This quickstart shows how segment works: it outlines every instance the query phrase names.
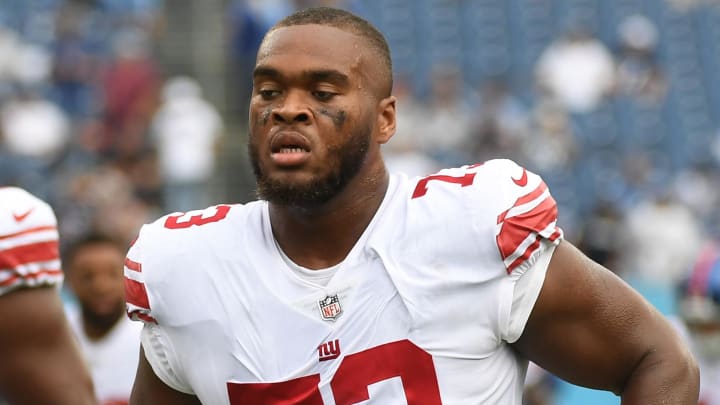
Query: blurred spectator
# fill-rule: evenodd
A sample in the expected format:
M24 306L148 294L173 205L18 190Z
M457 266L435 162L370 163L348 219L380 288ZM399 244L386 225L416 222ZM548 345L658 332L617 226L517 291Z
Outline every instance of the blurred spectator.
M150 35L156 32L162 23L161 8L163 4L163 0L91 0L85 2L92 3L99 9L103 11L106 16L110 18L114 26L134 26L139 28Z
M680 171L676 176L673 186L673 188L680 201L691 209L696 216L703 219L703 224L708 232L712 235L716 235L720 238L720 213L717 208L720 207L720 188L717 187L720 182L720 172L717 165L703 164L697 164Z
M680 283L679 294L679 309L678 313L682 322L677 324L681 333L687 340L700 368L700 405L720 405L720 246L715 241L706 245L700 253L689 275Z
M134 186L123 172L109 164L104 164L93 169L71 177L59 188L63 191L59 196L57 207L58 215L63 219L60 223L60 232L64 235L66 240L70 242L93 230L97 230L120 240L129 242L135 237L139 228L158 214L136 197L134 191Z
M105 73L103 82L106 141L104 151L110 156L128 157L141 152L145 144L146 131L153 113L157 107L160 78L155 62L150 58L150 45L146 33L137 29L127 29L116 36L114 47L115 58Z
M461 72L457 67L448 65L434 67L431 77L431 92L428 105L421 121L423 124L416 136L416 141L421 143L426 153L444 167L449 167L461 165L473 160L471 153L467 149L471 133L471 119L472 113L463 100L464 81Z
M675 285L695 258L704 235L698 220L688 208L679 202L670 190L660 190L656 197L640 203L626 213L623 228L624 237L621 263L619 267L625 277L638 278L648 283L663 285Z
M50 70L51 58L47 50L37 45L25 41L13 30L0 24L0 101L12 91L12 85L20 85L24 87L36 87L41 85L47 80Z
M423 131L425 110L416 97L412 89L411 82L407 77L399 77L395 79L393 93L397 99L396 132L392 141L383 145L386 165L389 171L394 172L404 173L410 176L423 176L435 172L440 169L439 164L427 155L423 143L418 141L419 134Z
M566 110L556 102L545 99L539 101L533 110L529 132L518 148L522 151L522 161L534 169L542 173L565 170L573 166L578 154L576 142L570 120Z
M68 307L68 318L89 368L93 379L96 395L102 405L128 404L137 366L142 326L130 321L125 315L123 266L126 247L112 238L99 234L89 234L76 241L67 252L64 260L69 284L77 300L78 307Z
M0 127L2 132L0 136L0 182L24 186L45 199L51 199L51 188L48 179L51 165L57 162L66 148L70 137L68 120L62 110L30 89L22 89L17 95L6 103L0 111Z
M66 146L69 140L69 121L63 112L54 104L41 97L38 93L30 89L26 88L19 92L17 96L3 106L0 117L5 146L10 153L29 159L33 159L45 164L49 164L55 161Z
M676 10L684 12L690 11L696 8L704 5L707 6L713 5L717 6L720 2L720 1L716 0L665 0L668 4Z
M14 63L15 63L14 59L19 45L20 39L15 31L8 27L0 25L0 86L5 87L4 91L0 94L4 95L8 90L8 85L14 81Z
M116 166L127 176L128 180L132 183L133 193L137 200L152 210L159 211L163 210L164 202L164 183L160 171L157 153L155 150L149 149L130 158L116 162Z
M171 211L186 211L203 208L210 204L209 183L214 171L215 153L223 126L221 118L216 109L202 97L201 88L195 80L188 77L174 77L166 83L162 91L163 102L152 122L152 139L158 151L161 175L165 185L165 208Z
M583 225L579 242L577 246L592 259L609 269L614 270L620 269L620 265L617 263L620 254L622 241L622 228L623 220L621 211L610 200L601 200L593 209L588 218Z
M475 149L476 160L483 161L494 158L504 158L519 159L518 153L524 141L529 135L529 111L510 91L504 79L494 78L482 83L478 96L479 101L475 112L472 116L472 130L471 141Z
M541 90L557 100L568 109L573 112L585 112L590 111L597 107L612 90L615 82L615 64L612 55L605 45L582 28L571 28L565 35L555 40L543 52L536 67L536 80Z
M67 3L57 15L55 32L56 38L52 48L53 56L52 79L54 99L60 104L71 117L83 116L95 112L100 106L93 105L94 98L98 97L95 93L95 87L99 78L102 60L90 42L84 36L83 29L83 18L89 11L86 6L75 3Z
M260 13L263 9L250 0L235 0L230 4L229 15L229 39L232 67L234 71L229 80L238 80L232 87L237 90L232 95L236 101L234 106L236 111L245 112L249 103L252 88L251 73L255 63L255 57L261 41L265 32L275 21L270 22ZM268 3L264 9L269 11L273 8ZM285 11L281 10L279 15L285 15Z
M623 19L618 30L620 44L617 69L617 88L619 93L631 97L644 104L658 104L664 100L667 90L667 85L664 73L657 61L655 55L658 38L657 28L648 18L642 15L632 15Z

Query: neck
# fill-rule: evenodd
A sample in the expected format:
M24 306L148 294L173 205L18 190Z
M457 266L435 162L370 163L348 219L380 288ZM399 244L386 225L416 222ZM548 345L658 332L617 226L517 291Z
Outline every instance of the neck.
M361 236L371 221L383 200L389 184L389 175L383 170L374 176L357 176L341 193L325 204L314 208L278 206L270 203L270 217L273 234L279 245L288 257L300 266L312 269L320 269L329 267L339 263L345 258Z

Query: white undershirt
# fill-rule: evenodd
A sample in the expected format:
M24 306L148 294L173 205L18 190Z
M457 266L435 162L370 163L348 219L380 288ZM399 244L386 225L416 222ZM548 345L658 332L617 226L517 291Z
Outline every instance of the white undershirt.
M301 266L292 261L284 252L277 243L275 240L275 244L282 259L293 272L302 279L311 283L323 286L327 286L328 284L339 268L342 262L327 268L319 269L310 269Z

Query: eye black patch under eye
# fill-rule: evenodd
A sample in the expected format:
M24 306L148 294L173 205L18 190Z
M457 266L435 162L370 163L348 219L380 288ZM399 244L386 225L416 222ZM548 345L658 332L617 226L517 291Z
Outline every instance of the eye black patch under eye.
M347 113L343 110L334 110L326 108L322 108L317 111L321 114L327 116L331 118L335 126L338 128L342 127L347 117Z

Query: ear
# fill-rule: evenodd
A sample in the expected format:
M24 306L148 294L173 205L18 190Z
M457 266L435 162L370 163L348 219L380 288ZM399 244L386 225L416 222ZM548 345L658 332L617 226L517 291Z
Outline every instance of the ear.
M396 96L389 96L380 101L378 105L378 114L377 119L378 131L377 142L380 144L384 144L389 141L391 137L395 134L396 128Z

